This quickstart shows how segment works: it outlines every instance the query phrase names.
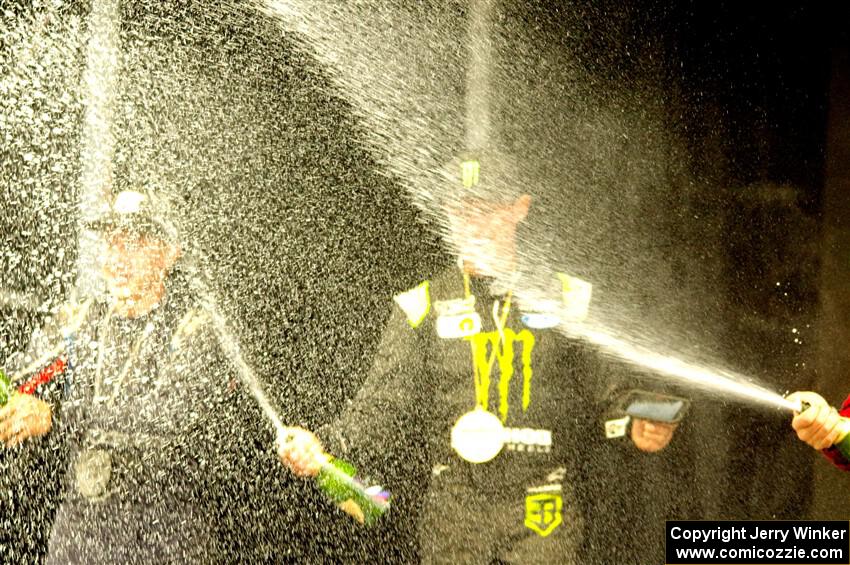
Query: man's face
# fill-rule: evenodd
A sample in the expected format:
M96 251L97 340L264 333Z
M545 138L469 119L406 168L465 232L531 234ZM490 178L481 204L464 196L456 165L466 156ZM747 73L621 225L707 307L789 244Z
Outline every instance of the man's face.
M116 231L106 236L106 245L102 269L108 290L119 314L130 316L137 316L138 309L159 301L162 295L166 276L176 257L174 247L151 237L137 235Z
M526 217L530 204L530 196L524 195L509 204L494 204L482 199L464 199L448 208L452 242L467 268L476 274L490 276L503 276L508 274L514 269L517 225Z

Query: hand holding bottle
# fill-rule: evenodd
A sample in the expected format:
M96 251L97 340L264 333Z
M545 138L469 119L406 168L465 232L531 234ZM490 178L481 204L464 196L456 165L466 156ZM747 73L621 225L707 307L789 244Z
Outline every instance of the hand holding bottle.
M32 437L44 436L52 427L52 410L49 404L28 394L12 393L6 405L0 408L0 442L9 447L13 447Z
M357 477L357 469L352 465L325 453L322 443L312 432L299 427L290 427L282 429L277 441L278 455L283 464L299 477L314 477L318 488L342 510L350 515L360 523L368 525L374 523L389 507L390 494L378 485L370 486Z
M302 477L316 477L324 464L328 463L329 458L324 452L324 448L320 440L311 431L298 427L290 427L284 429L282 436L278 439L278 455L282 463L296 475Z
M828 448L844 439L848 432L848 420L839 415L835 408L831 407L824 398L813 392L796 392L788 396L788 401L801 403L802 410L796 413L791 425L800 439L812 447L819 450Z

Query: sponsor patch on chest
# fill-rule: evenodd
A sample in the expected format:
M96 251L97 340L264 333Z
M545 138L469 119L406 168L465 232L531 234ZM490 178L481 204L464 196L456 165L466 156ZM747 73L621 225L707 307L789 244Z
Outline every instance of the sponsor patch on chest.
M478 408L461 416L456 422L451 431L451 445L455 452L464 460L473 463L484 463L493 459L505 448L509 451L528 453L549 453L553 446L552 431L543 429L504 427L497 416L487 411Z
M558 325L561 319L556 315L551 313L527 313L522 315L521 320L524 325L533 329L546 329L554 327Z
M437 335L443 339L459 339L472 336L478 334L481 330L481 320L479 315L472 311L471 313L448 316L441 316L437 319L436 326Z
M505 444L508 450L522 452L545 453L551 451L552 445L552 434L551 430L526 428L504 428Z
M548 537L563 521L562 513L563 501L560 485L551 485L552 488L530 490L526 497L524 525L542 537Z
M443 339L459 339L475 335L481 331L481 318L475 310L475 296L470 296L466 298L443 301L436 301L435 306L438 316L436 323L436 328L438 336Z

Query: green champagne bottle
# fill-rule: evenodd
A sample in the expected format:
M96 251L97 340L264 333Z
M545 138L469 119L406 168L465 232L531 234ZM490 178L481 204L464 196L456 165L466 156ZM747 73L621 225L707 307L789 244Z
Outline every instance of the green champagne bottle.
M843 418L839 423L842 436L834 445L836 448L846 461L850 462L850 419Z
M0 407L5 406L12 394L13 388L10 380L0 368Z
M349 463L329 456L328 462L324 464L316 478L317 485L325 494L345 511L368 526L372 524L388 510L390 505L390 493L378 485L368 486L358 477L356 468ZM356 504L356 508L351 507Z

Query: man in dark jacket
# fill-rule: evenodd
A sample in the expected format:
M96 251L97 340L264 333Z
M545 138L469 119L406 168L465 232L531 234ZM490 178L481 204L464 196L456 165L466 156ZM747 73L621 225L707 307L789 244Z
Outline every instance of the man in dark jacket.
M530 197L524 194L506 203L468 197L449 209L451 237L459 256L459 266L394 298L399 307L392 315L368 380L352 404L334 425L319 431L320 440L306 430L292 428L280 451L281 458L297 475L315 475L327 459L326 451L344 457L366 471L380 474L381 482L394 492L392 512L375 537L385 540L380 547L401 561L461 563L588 563L584 532L604 465L605 432L602 416L609 401L604 365L596 352L580 343L568 341L556 330L561 323L577 323L588 313L590 284L561 272L544 279L524 277L516 249L516 229L530 207ZM619 435L630 433L636 445L649 452L660 450L670 442L675 426L635 419L629 432L627 418L619 419ZM388 534L396 536L393 544L386 543Z
M43 441L69 441L70 453L66 492L51 532L47 562L61 563L162 562L198 562L217 556L216 517L210 503L217 485L237 477L227 462L236 460L241 429L259 415L234 384L204 302L179 266L180 246L175 231L154 195L128 190L117 194L109 215L97 223L107 241L102 269L109 293L108 304L88 300L63 309L51 326L37 333L27 354L13 367L22 376L56 362L65 374L39 386L37 395L17 393L0 412L0 439L8 446L46 435Z

